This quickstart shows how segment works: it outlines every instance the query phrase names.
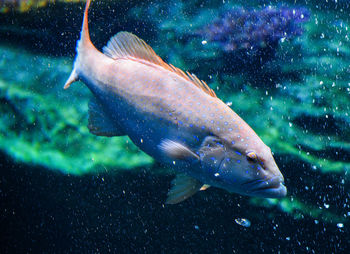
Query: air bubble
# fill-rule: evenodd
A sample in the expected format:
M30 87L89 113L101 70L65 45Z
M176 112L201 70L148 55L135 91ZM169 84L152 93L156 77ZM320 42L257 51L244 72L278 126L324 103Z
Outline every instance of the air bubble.
M235 222L240 225L244 227L249 227L251 226L251 222L247 219L243 218L239 218L235 219Z
M337 226L339 228L343 228L344 226L344 224L342 223L338 223Z

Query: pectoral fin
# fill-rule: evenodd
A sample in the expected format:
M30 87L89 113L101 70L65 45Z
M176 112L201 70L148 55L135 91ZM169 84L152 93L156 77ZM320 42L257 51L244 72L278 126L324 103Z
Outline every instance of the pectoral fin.
M172 182L172 186L168 193L168 197L166 201L167 204L176 204L183 201L196 193L202 185L199 181L193 178L183 174L180 174L176 176L176 177Z
M88 127L90 132L95 135L100 136L105 136L109 137L116 136L121 136L126 135L118 126L115 122L113 122L105 112L105 111L100 103L94 98L92 98L89 103L89 112Z
M173 159L182 160L199 160L200 158L198 155L185 146L177 142L168 139L164 139L159 146L160 149L169 157Z

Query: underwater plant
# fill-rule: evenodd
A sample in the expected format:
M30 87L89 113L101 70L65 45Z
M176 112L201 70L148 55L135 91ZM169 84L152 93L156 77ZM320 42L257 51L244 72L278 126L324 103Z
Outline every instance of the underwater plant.
M224 60L224 67L228 72L241 70L242 66L246 66L247 70L255 70L274 57L277 48L280 41L290 40L302 35L303 31L302 24L308 21L311 13L304 7L295 8L289 7L277 7L269 6L262 9L248 8L234 6L231 8L222 10L219 18L217 18L210 24L198 29L196 33L206 43L215 43L218 51L222 51L222 57Z
M228 53L242 49L250 52L265 48L272 50L276 48L277 44L280 39L289 39L301 35L303 30L300 24L308 21L310 14L306 8L301 8L277 7L269 6L262 9L248 9L241 7L233 7L232 9L225 11L212 23L199 30L197 33L208 41L217 42L222 50Z

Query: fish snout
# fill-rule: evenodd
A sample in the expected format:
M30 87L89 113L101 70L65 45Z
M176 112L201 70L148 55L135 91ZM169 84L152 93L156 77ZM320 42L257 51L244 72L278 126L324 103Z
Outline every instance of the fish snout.
M282 174L280 174L267 179L260 179L252 181L242 184L242 187L246 189L247 193L251 196L255 196L267 198L278 198L285 197L287 193L287 189L285 185L284 184L284 178Z

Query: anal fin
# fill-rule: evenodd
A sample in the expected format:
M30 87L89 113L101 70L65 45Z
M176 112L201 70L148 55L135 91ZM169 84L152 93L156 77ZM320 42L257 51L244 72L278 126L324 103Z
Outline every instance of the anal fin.
M199 191L199 190L202 185L199 181L189 176L182 174L180 174L176 176L176 177L172 182L172 186L168 193L168 197L166 201L167 204L176 204L181 202L195 194L195 193Z
M118 126L106 113L101 104L94 97L90 100L89 105L89 111L88 128L91 133L98 136L105 136L109 137L116 136L122 136L126 135Z
M206 184L204 184L200 189L200 191L204 191L211 187L210 185Z

